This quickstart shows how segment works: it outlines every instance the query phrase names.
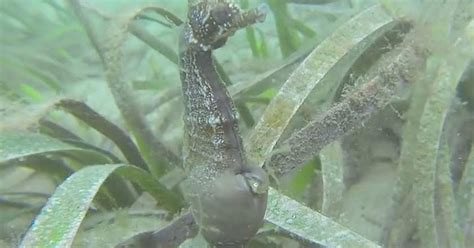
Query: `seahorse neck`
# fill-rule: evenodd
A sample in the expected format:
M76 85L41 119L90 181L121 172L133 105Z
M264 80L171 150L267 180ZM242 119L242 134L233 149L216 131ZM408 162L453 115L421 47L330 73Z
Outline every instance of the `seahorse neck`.
M242 142L239 133L235 108L231 98L215 68L212 57L212 50L204 50L199 47L194 46L190 46L186 49L182 50L180 55L181 71L181 77L185 107L185 128L188 135L189 139L202 139L201 144L207 144L213 147L216 154L207 154L208 157L214 156L217 160L221 158L225 164L220 164L224 167L231 167L237 173L241 173L243 169L245 162ZM209 148L203 147L194 147L195 152L209 153ZM204 141L206 138L209 142Z

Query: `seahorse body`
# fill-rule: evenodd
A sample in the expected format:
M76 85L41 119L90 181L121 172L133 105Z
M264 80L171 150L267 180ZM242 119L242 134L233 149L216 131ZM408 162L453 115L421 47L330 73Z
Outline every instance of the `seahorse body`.
M262 224L266 206L268 179L267 175L261 168L248 165L239 132L235 107L213 64L212 51L224 45L228 37L241 28L261 20L265 14L259 9L243 12L236 5L221 0L217 1L204 1L190 7L180 42L180 71L185 109L184 114L185 131L183 155L185 168L188 173L188 178L182 188L191 203L192 212L201 229L203 236L212 244L228 247L239 247L247 242L255 233Z

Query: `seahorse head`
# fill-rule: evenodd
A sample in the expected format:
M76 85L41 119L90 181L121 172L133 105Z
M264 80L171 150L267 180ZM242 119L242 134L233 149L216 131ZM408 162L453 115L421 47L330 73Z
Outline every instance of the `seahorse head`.
M228 37L232 35L239 29L254 23L263 21L266 14L266 8L262 7L248 11L242 11L236 4L223 0L205 0L193 5L188 13L188 20L186 24L187 33L185 38L188 44L196 45L205 51L218 48L224 45Z

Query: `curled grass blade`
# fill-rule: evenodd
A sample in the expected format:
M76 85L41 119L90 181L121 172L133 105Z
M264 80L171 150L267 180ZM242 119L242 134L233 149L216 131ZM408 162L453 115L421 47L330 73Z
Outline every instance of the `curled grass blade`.
M437 64L428 59L427 63L427 67L424 72L425 76L419 79L414 85L412 89L412 98L409 110L404 114L406 122L403 128L402 137L402 141L400 159L398 163L398 173L396 184L392 196L392 201L386 217L387 219L385 224L386 228L383 240L388 239L382 243L390 243L393 247L400 246L398 243L405 239L401 237L402 233L400 230L405 229L406 223L401 224L405 219L400 217L404 215L405 209L401 207L405 198L412 188L413 182L413 170L415 157L417 133L419 129L420 121L421 116L428 97L428 89L432 86L430 85L434 78L434 73L438 66Z
M144 232L134 236L129 239L118 245L120 248L124 247L128 247L132 244L140 243L144 247L154 247L158 244L160 244L160 247L190 247L184 245L183 241L192 238L196 236L199 230L198 226L190 212L188 212L176 218L171 222L162 228L161 229L147 232ZM190 246L193 247L205 247L201 245L202 246Z
M474 222L474 216L471 214L469 217L469 213L474 213L474 204L471 202L474 201L474 146L470 150L470 155L466 164L467 166L455 197L457 210L458 220L460 221L461 227L465 230L467 230L470 223ZM466 246L470 239L466 236L465 242Z
M324 80L330 73L332 68L354 49L358 47L359 54L377 37L388 28L393 27L395 21L389 16L385 12L381 6L377 5L357 15L340 27L327 39L320 44L303 62L293 73L280 90L269 105L252 133L246 146L249 156L261 166L272 150L290 121L311 91L316 90L321 90L331 84L334 81ZM358 56L354 56L354 60Z
M48 120L44 118L39 120L40 132L49 136L57 139L65 143L72 145L76 147L95 151L102 154L110 159L112 163L121 163L120 159L116 157L113 153L99 147L89 144L82 140L79 136L60 125L54 122Z
M56 105L92 127L114 142L126 158L128 162L137 166L143 169L147 169L147 166L135 144L125 131L95 111L86 104L82 102L71 99L61 99Z
M137 184L143 189L152 195L158 203L158 207L159 206L169 211L174 213L180 210L184 205L183 199L180 194L171 191L162 184L155 180L149 173L144 170L137 167L132 166L128 166L117 169L117 174L122 176L127 179Z
M86 30L90 40L99 54L106 69L106 75L108 86L111 91L117 106L136 141L141 154L152 174L157 178L165 173L166 170L180 164L180 158L175 155L170 149L157 138L146 121L137 101L134 96L132 88L123 78L122 63L123 59L122 46L127 37L128 28L134 19L144 11L156 9L158 7L151 5L128 11L128 13L119 18L110 21L106 38L106 46L102 47L99 44L89 19L85 18L81 4L76 0L68 0Z
M170 61L175 64L178 64L178 56L174 49L164 42L159 39L154 35L153 35L145 29L141 27L136 23L131 23L129 27L129 30L131 34L132 34L156 51L162 55Z
M74 169L81 168L84 164L99 163L109 163L113 161L119 161L116 157L104 150L99 150L84 143L82 145L76 142L76 144L63 142L47 136L35 133L21 132L0 132L0 166L20 165L28 167L38 171L44 172L62 181L66 177L72 173ZM107 190L114 197L116 201L110 201L106 198L100 200L101 204L106 207L113 207L118 204L122 206L129 206L135 201L135 193L130 189L128 184L123 179L113 176L107 183ZM53 154L62 157L68 157L73 159L79 161L79 165L74 168L64 164L63 161L51 159L44 156Z
M153 213L153 211L137 211L133 209L125 209L108 213L99 213L93 217L102 218L100 222L96 223L87 227L85 221L71 247L120 247L118 243L145 232L151 232L159 229L165 225L163 213Z
M456 214L455 198L454 193L450 170L450 163L449 148L446 140L438 141L439 147L435 162L436 170L435 174L436 178L436 195L437 203L440 207L439 212L435 215L440 224L438 228L439 235L445 236L443 240L445 243L441 246L456 247L464 247L464 238ZM464 60L465 63L460 65L453 63L442 67L441 75L445 74L446 79L442 83L447 85L445 94L452 93L451 97L447 94L444 98L444 107L449 108L451 98L455 96L456 92L456 87L462 74L462 70L466 68L468 60ZM441 116L441 122L444 127L449 120L446 112ZM435 95L434 97L439 97Z
M4 131L0 131L0 164L2 164L12 160L23 159L29 156L63 152L73 152L80 153L86 156L99 156L95 152L86 150L67 144L55 139L47 136L35 133L10 131L8 132ZM101 159L104 161L105 157Z
M456 88L464 70L466 68L470 58L466 55L465 58L456 60L449 58L441 62L437 75L431 90L431 94L426 103L423 114L420 120L420 128L417 138L417 143L416 158L414 166L414 187L416 200L415 204L418 218L418 226L422 243L427 246L432 247L462 247L463 243L458 224L454 215L455 211L454 206L454 198L449 169L449 154L445 136L443 132L446 115L453 98L456 94ZM439 214L434 206L439 203ZM434 199L439 199L437 204ZM438 241L447 242L443 244ZM445 237L441 239L437 237Z
M22 160L17 163L13 162L8 164L14 167L23 166L48 175L53 178L61 181L63 180L74 172L74 170L70 168L61 160L57 160L49 158L45 156L29 156Z
M70 247L79 227L100 187L111 173L116 169L124 165L116 164L118 165L103 165L87 167L74 174L70 177L58 187L38 216L36 218L21 243L19 247Z
M422 245L428 247L463 247L462 234L455 217L454 198L449 169L449 154L444 131L446 116L453 99L456 95L456 89L464 71L473 55L472 50L474 21L471 21L471 25L466 28L465 36L458 39L452 47L450 55L434 55L434 59L439 60L439 66L430 91L430 95L423 110L417 137L415 159L413 168L414 180L414 194L416 198L415 207L418 220L418 228ZM463 50L470 48L470 53ZM448 25L444 25L445 31Z
M355 91L345 96L343 100L333 105L329 110L321 114L298 131L293 133L290 138L281 143L280 147L284 147L279 151L273 154L270 163L277 176L286 174L306 161L316 154L325 146L333 141L357 128L362 127L365 122L374 114L385 107L395 95L399 89L411 82L424 67L424 56L413 45L413 35L408 35L402 43L391 51L387 53L377 62L377 66L372 67L370 70L377 74L366 77L360 77L357 84L360 85Z
M335 222L329 218L316 212L292 199L283 195L272 189L269 189L268 206L265 219L290 233L291 236L299 240L303 240L307 243L314 244L320 244L327 247L379 247L378 245L366 239L358 234Z
M78 136L72 132L67 129L56 123L46 119L47 118L43 118L38 121L38 123L40 126L40 132L44 133L52 137L59 139L65 139L81 141L82 139Z
M152 193L152 195L157 195L158 188L152 186L152 177L141 169L123 164L110 164L106 165L97 165L87 167L75 173L62 183L56 190L40 213L36 218L21 243L19 247L70 247L77 232L95 196L104 182L114 171L118 170L118 173L141 185ZM163 203L168 203L168 199Z
M322 167L322 173L324 190L324 194L322 210L324 214L333 218L337 219L341 213L343 201L344 186L343 177L343 161L342 157L343 153L339 142L335 142L330 144L322 150L320 155L321 159Z

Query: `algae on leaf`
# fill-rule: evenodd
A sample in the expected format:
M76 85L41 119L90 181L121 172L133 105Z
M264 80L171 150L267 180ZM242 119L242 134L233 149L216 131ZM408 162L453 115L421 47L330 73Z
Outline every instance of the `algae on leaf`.
M49 154L54 153L67 152L69 151L81 153L84 155L93 156L99 156L94 151L82 149L41 134L22 131L0 131L0 165L9 161L17 159L24 159L28 156ZM108 160L101 158L105 163Z
M314 245L319 244L330 247L339 247L356 248L361 247L374 248L381 247L365 238L325 216L309 208L302 205L296 201L279 193L271 188L269 192L268 207L265 219L269 222L288 232L290 236L294 236L298 240L302 240Z

